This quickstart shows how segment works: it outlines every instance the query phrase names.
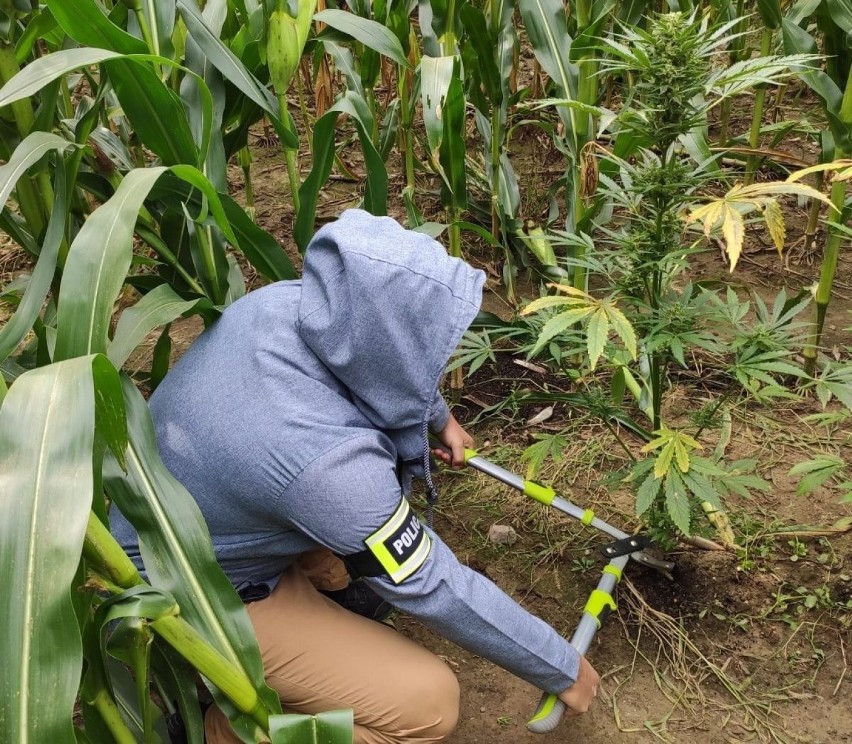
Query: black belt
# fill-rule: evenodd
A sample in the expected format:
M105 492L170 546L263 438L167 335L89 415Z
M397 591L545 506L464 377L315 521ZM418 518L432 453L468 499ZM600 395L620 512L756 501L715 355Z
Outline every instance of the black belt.
M271 587L265 583L244 582L237 590L238 595L245 605L247 604L267 598L271 592Z

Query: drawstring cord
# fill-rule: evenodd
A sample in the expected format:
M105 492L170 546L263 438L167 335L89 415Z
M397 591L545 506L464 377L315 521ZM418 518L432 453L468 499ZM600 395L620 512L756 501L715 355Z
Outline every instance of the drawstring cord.
M438 501L438 493L431 476L431 453L429 443L428 420L424 420L422 427L423 451L423 465L425 482L428 490L427 497L427 524L430 529L433 529L434 513L434 508Z

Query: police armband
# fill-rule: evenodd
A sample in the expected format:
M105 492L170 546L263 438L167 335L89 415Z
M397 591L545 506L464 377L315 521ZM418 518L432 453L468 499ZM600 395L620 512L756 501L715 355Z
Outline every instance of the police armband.
M341 557L355 576L387 576L397 585L414 573L425 561L431 548L431 540L418 518L411 509L407 500L403 498L399 506L392 516L380 527L364 540L367 549L354 554Z

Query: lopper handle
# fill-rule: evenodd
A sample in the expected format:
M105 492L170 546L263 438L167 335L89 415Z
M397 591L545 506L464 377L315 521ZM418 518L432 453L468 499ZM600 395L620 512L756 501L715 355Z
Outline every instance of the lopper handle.
M564 714L566 707L564 703L554 694L550 693L543 693L535 713L526 725L528 730L533 733L541 734L548 733L555 729Z
M619 539L630 538L627 534L596 518L590 510L584 510L556 496L554 491L531 481L527 481L478 455L475 450L465 449L465 464L500 481L545 504L554 506L585 524L590 525ZM612 594L631 555L622 555L611 559L606 567L596 589L591 594L584 609L583 615L570 641L580 655L586 654L597 631L607 616L616 607ZM527 728L531 733L544 734L555 730L567 707L554 693L543 693L535 712L527 723ZM432 437L431 442L432 446L448 449ZM640 555L639 550L632 557Z

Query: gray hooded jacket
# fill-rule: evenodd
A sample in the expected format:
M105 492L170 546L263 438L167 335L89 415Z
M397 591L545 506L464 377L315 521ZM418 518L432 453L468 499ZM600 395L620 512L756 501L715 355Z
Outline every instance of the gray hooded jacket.
M439 432L447 422L449 410L438 392L438 382L451 353L479 309L484 275L460 260L450 258L440 244L424 235L402 229L395 221L352 209L319 231L307 249L303 279L266 286L235 302L191 347L158 388L150 403L160 451L167 466L195 498L208 524L217 558L234 584L271 583L302 552L320 544L345 557L380 543L401 550L396 574L365 578L378 594L446 638L498 664L547 692L561 692L574 682L578 667L577 652L547 624L530 614L485 577L459 563L452 551L410 513L397 472L420 461L424 448L424 424ZM114 515L113 530L130 553L139 559L135 533L119 513Z

